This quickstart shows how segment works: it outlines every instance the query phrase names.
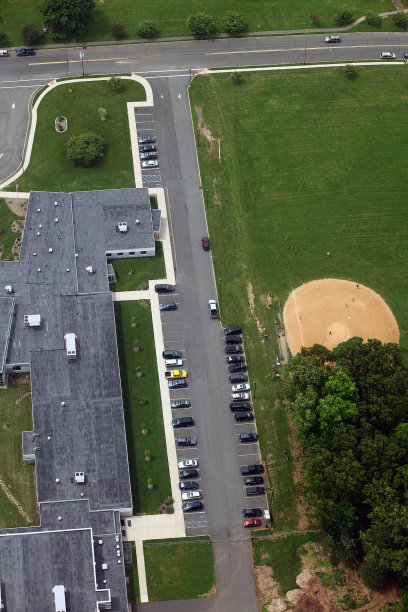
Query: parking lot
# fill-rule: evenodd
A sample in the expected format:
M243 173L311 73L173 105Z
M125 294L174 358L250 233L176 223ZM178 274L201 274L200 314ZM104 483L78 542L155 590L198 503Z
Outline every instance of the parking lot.
M148 136L152 136L156 138L156 133L154 116L152 107L144 107L140 108L134 108L137 133L138 137ZM159 168L142 168L143 187L159 187L162 183L162 179L160 171L160 149L159 147L160 143L156 142L158 153Z

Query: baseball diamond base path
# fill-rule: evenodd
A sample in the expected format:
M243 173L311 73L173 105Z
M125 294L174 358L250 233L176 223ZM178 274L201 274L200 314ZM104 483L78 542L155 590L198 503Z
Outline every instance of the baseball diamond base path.
M378 339L384 343L391 342L398 342L400 334L396 320L392 312L382 297L369 288L351 281L335 279L322 279L307 283L292 291L284 307L284 319L287 341L292 354L298 353L302 346L309 347L317 343L332 349L340 343L354 336L362 337L364 341L371 339Z

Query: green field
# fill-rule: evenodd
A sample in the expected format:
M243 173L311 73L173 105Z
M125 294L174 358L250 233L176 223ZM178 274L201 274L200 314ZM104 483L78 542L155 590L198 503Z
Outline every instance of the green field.
M9 259L13 261L14 257L12 251L13 245L17 237L21 236L21 231L17 232L12 231L11 228L13 221L21 222L23 218L18 216L11 211L7 205L4 199L0 198L0 248L2 249L1 260Z
M243 323L250 379L257 381L255 407L263 457L266 461L275 491L272 507L274 526L279 529L293 528L297 523L291 461L285 461L283 451L290 446L287 412L280 401L282 394L269 366L278 356L274 332L280 301L282 309L290 290L312 279L329 277L351 279L370 287L382 295L394 312L400 328L402 346L407 347L407 325L405 297L407 292L408 226L406 222L405 197L408 186L405 153L408 131L405 121L408 75L403 66L390 69L382 67L359 68L356 80L347 80L341 68L286 72L246 73L242 84L234 85L229 75L195 77L189 95L197 134L197 108L213 138L221 138L222 164L217 163L217 140L211 152L209 142L201 135L198 150L203 187L209 191L207 211L216 278L222 278L221 311L224 323ZM262 328L267 328L270 339L264 342Z
M144 541L144 554L149 601L159 601L189 599L203 597L209 594L214 594L215 580L214 561L211 541L207 535L202 537Z
M0 524L0 528L34 525L39 525L39 517L36 495L35 466L23 464L22 443L22 431L32 431L32 419L30 384L15 384L10 378L6 389L0 389Z
M18 180L20 192L35 190L60 191L72 191L98 189L112 189L135 186L131 151L127 109L126 102L146 99L143 86L136 82L128 80L123 81L123 91L118 93L112 92L106 81L97 81L91 82L80 82L58 86L45 96L38 109L38 118L30 164L27 170ZM105 139L106 147L105 156L95 166L88 168L76 166L66 158L66 145L71 136L80 134L87 131L94 131ZM62 115L68 119L68 130L64 133L56 133L54 125L55 118ZM101 121L98 110L101 106L108 111L108 119ZM14 188L14 183L9 186Z
M128 259L116 260L112 262L115 272L117 283L110 283L110 289L115 292L132 291L148 288L148 280L161 279L166 275L162 244L161 242L156 242L156 255L153 257L145 257Z
M160 395L150 305L135 301L115 302L115 311L122 389L125 417L129 463L134 513L149 514L158 513L162 504L171 494L171 490ZM153 479L154 488L149 490L146 483L149 478ZM145 450L150 450L151 461L145 461ZM141 434L144 423L149 433ZM142 372L142 376L138 377L136 372ZM133 350L135 346L139 347L138 351Z
M104 40L112 40L110 28L113 23L123 23L126 27L128 40L139 38L137 31L138 23L147 19L157 21L160 36L178 36L192 34L186 25L186 20L189 15L201 10L212 16L219 31L222 32L222 19L227 10L239 10L243 14L248 25L248 30L252 32L287 29L300 29L313 27L310 18L311 14L319 15L321 22L320 28L334 27L334 16L343 9L350 10L354 18L370 13L376 13L395 10L391 0L345 0L340 4L335 0L288 0L284 2L277 0L206 0L197 5L179 0L151 0L148 4L138 0L106 0L97 3L93 13L93 20L86 34L73 38L78 42ZM2 4L0 24L1 30L7 33L12 45L22 44L20 33L22 26L26 23L33 23L42 28L42 18L39 8L42 0L34 0L24 4L24 11L21 10L22 4L16 0L4 0ZM53 40L51 34L47 34L43 42L50 44Z

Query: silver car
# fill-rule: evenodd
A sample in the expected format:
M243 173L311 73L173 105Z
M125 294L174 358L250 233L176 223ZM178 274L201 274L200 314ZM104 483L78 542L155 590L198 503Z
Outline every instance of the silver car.
M159 162L156 160L147 160L149 161L144 161L141 163L141 167L144 168L156 168L159 166Z

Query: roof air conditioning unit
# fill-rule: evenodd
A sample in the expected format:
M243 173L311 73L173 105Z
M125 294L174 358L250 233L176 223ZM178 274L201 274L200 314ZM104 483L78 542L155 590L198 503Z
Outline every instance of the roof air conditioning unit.
M75 472L75 483L78 484L84 484L85 482L85 476L84 472Z
M77 356L76 347L76 339L77 337L75 333L67 333L64 337L66 352L68 360L76 360Z
M94 271L92 266L87 266L86 269L87 273L90 275L94 274Z
M122 233L129 231L128 230L127 222L119 222L118 225L119 232L123 232Z
M14 292L11 285L6 285L5 288L6 293L10 294L14 293Z
M24 323L25 327L39 327L41 324L41 316L40 314L37 314L33 315L24 315Z
M52 593L54 594L55 612L66 612L66 603L65 596L66 588L62 585L55 585L52 589Z

